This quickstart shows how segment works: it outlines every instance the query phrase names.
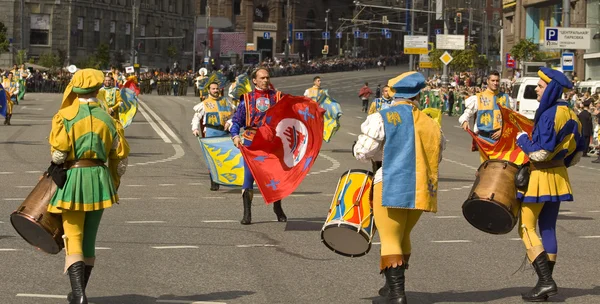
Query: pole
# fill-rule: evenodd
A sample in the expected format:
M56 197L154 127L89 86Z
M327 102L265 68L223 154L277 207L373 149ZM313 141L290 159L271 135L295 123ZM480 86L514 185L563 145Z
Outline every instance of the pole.
M428 42L430 42L429 40L431 37L431 14L427 14L427 32ZM433 0L428 0L428 7L427 5L428 10L431 10L431 1ZM431 77L430 76L430 68L427 69L427 78ZM430 61L434 59L430 58Z
M194 72L194 74L197 70L196 69L196 54L197 34L197 21L198 17L195 13L194 16L193 34L192 59L192 69Z
M473 23L472 12L472 7L470 7L469 10L469 23L468 32L468 43L470 46L471 41L472 27Z
M407 10L405 15L407 24L408 24L408 18L410 13L410 15L411 21L409 31L408 31L411 36L413 35L414 19L414 13L408 10L412 9L411 8L412 0L407 0L406 3L406 8ZM409 55L409 70L412 71L414 67L414 55L410 54L412 55Z
M564 0L562 1L563 11L563 27L569 27L570 25L570 1L568 0ZM570 80L572 80L572 72L568 71L570 72L564 72L565 76ZM561 63L562 61L562 57L565 52L569 52L569 50L565 49L561 51Z
M209 54L210 50L209 45L209 36L210 16L210 1L207 1L206 8L206 32L205 36L206 44L204 56L206 58L208 58L208 63L207 61L205 67L210 71L209 67L210 65L210 58L211 56Z
M68 22L67 29L68 27L67 45L66 66L70 66L71 45L72 27L72 0L70 0L68 6Z
M293 39L292 34L293 36L293 32L289 34L291 22L291 11L290 0L287 0L287 8L286 6L287 11L286 13L288 29L288 38L286 39L285 52L285 60L286 62L289 60L290 46L290 40Z
M325 45L328 46L329 34L328 19L328 15L330 11L330 9L327 9L326 12L326 16L325 20L326 24L325 33L326 33L325 40ZM327 54L324 54L325 59L327 56Z
M448 19L448 15L446 9L446 0L443 0L442 11L443 11L444 29L444 34L447 35L448 33L448 24L449 20ZM441 78L442 82L442 87L447 88L449 83L448 82L448 66L444 64L443 69L443 74Z
M130 30L131 32L131 51L130 49L131 55L130 62L132 66L136 63L135 46L135 32L137 21L137 11L138 13L137 4L138 0L134 0L132 4L132 22Z
M20 17L21 15L20 21L21 33L20 49L21 51L25 49L25 35L24 31L25 27L25 21L24 23L25 18L24 13L24 1L26 0L21 0L20 3Z

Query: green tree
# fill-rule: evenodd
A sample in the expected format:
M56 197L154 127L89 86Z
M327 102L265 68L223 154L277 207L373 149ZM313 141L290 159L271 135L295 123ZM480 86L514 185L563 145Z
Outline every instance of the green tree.
M110 54L109 47L107 44L103 43L98 46L95 55L97 63L99 66L98 68L108 69L110 62Z
M95 55L90 55L92 56L88 56L83 59L82 59L76 63L76 66L81 69L88 68L100 69L100 64L98 60Z
M176 46L170 45L167 49L167 55L171 60L171 61L178 55Z
M438 70L442 69L444 65L439 58L441 57L444 52L444 50L438 49L433 49L429 54L430 59L432 63L432 69L437 70Z
M27 53L27 51L25 50L19 50L17 53L16 60L15 58L15 63L20 66L22 64L26 63Z
M476 67L479 60L479 53L475 44L467 45L464 50L457 50L452 52L452 57L454 58L450 64L453 69L457 71L467 71L472 69Z
M7 29L3 23L1 21L0 23L0 54L7 52L8 52L10 43L9 42L6 36Z
M41 54L38 60L38 64L40 65L51 69L56 68L62 66L58 55L51 53L43 53L45 54Z
M543 56L539 49L538 44L534 43L532 39L522 39L516 44L511 48L510 53L511 55L516 61L523 62L535 60L541 60Z

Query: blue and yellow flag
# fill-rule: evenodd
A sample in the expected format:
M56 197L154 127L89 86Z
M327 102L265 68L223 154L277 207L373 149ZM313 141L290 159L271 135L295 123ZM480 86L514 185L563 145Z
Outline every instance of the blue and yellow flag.
M247 74L244 73L237 76L235 81L236 81L232 94L234 98L238 99L243 95L252 91L252 89L250 81Z
M324 122L323 139L325 142L329 142L334 134L339 130L340 126L339 120L343 114L340 104L330 96L326 90L326 94L322 95L318 102L321 108L322 108L326 111L324 115Z
M138 101L137 97L135 93L132 89L123 87L120 91L123 101L119 108L119 119L125 129L132 123L134 118L137 113L138 105Z
M0 83L0 115L6 117L8 107L8 103L6 93L2 85Z
M442 113L441 109L433 108L425 108L427 109L423 109L422 112L433 119L441 126L442 116L443 116Z
M234 146L232 140L228 135L223 137L217 137L199 138L199 142L203 152L207 166L209 169L213 182L226 186L237 187L242 187L244 180L244 168L242 155L239 149Z

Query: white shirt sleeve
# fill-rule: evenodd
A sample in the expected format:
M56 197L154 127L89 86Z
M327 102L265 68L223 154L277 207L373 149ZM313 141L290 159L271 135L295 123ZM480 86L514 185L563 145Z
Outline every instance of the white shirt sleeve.
M509 96L508 99L509 97L509 103L510 107L512 110L516 110L516 106L515 102L513 98Z
M199 130L200 126L200 122L202 118L203 118L205 114L204 109L204 105L201 101L201 103L197 104L194 108L195 113L194 113L191 124L192 126L192 131L197 130Z
M361 131L363 133L359 135L358 140L354 148L353 152L357 160L365 162L372 159L377 160L381 160L383 151L382 148L382 144L385 138L384 125L382 116L378 113L375 113L368 116L365 122L361 126Z
M464 122L468 122L474 116L478 109L477 108L477 95L472 95L474 96L471 96L465 100L465 108L464 112L459 118L459 123L461 126Z
M308 97L309 97L309 91L310 90L306 89L303 96Z

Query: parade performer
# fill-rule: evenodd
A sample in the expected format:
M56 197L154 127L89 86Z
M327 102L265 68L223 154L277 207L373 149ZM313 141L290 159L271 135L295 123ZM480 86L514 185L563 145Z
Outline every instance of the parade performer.
M4 125L11 125L11 119L13 114L13 108L14 104L18 104L17 100L17 96L19 93L19 83L14 80L12 72L7 72L2 84L3 87L6 93L7 103L7 110L5 118Z
M313 86L310 88L306 89L305 93L304 91L304 96L309 98L316 102L318 102L321 100L322 96L327 95L327 92L321 88L321 80L320 76L315 76L313 79Z
M573 166L578 163L585 147L581 134L582 127L575 113L570 109L567 102L560 99L564 91L574 86L562 72L543 67L538 72L540 79L536 88L537 98L540 103L534 118L534 129L530 139L527 133L521 132L517 135L516 144L529 156L531 172L527 189L517 194L522 203L519 232L527 250L527 257L535 269L538 279L536 286L527 293L522 294L522 298L527 301L543 301L557 293L557 286L552 277L557 255L556 224L561 201L573 201L572 190L568 176L567 167ZM536 232L536 225L540 226L541 241Z
M485 91L472 96L465 100L465 108L464 112L459 118L459 122L465 131L469 129L469 121L476 114L476 122L474 127L479 137L486 140L491 143L495 143L500 138L502 129L502 117L499 105L512 109L512 99L505 93L499 92L500 75L498 71L491 71L488 80L488 86ZM481 163L485 160L481 155Z
M88 303L85 293L85 289L95 262L95 244L97 232L104 209L109 208L118 201L117 191L120 177L125 173L129 151L129 147L119 123L111 118L101 107L96 97L104 79L103 72L92 69L83 69L76 72L64 93L61 108L53 119L49 141L51 148L52 164L48 171L52 174L66 174L63 184L57 184L58 188L48 207L49 212L62 214L66 255L65 270L69 275L72 291L69 297L69 303ZM110 169L106 166L108 160ZM111 162L118 165L111 166Z
M30 74L29 71L25 66L25 64L21 64L20 68L18 71L18 75L17 80L19 84L19 93L17 98L19 101L23 99L25 95L26 91L26 81L29 76L30 78Z
M392 104L393 100L393 99L390 95L389 85L388 87L387 85L383 87L381 97L379 98L374 99L370 106L368 111L368 115L378 112L387 108Z
M101 104L105 109L114 119L119 120L119 107L122 105L123 101L120 90L113 84L113 78L109 75L104 76L104 85L99 91L97 98L103 104Z
M207 97L207 96L204 91L204 87L203 80L205 81L205 79L209 77L207 76L208 72L206 68L203 68L199 69L199 75L196 79L196 90L197 88L199 94L200 100L202 100Z
M257 128L262 124L265 112L282 98L282 92L274 90L270 82L270 78L269 71L265 68L258 68L250 75L255 86L255 90L246 94L242 95L240 102L232 120L232 124L230 131L235 147L242 145L249 146L251 143ZM253 195L253 190L254 178L245 160L244 165L245 173L242 193L244 212L241 224L246 225L251 224L251 207ZM273 209L279 222L286 222L287 218L281 206L281 201L276 201L273 205ZM240 128L245 128L244 134L240 135Z
M236 108L225 98L219 95L219 85L216 81L209 84L209 96L194 107L194 114L191 122L193 135L197 137L201 135L204 137L213 137L226 136L231 123L230 120ZM211 180L211 184L210 191L216 191L219 189L219 184L215 183L210 176ZM201 125L203 128L201 131Z
M416 224L423 212L437 212L438 165L441 160L445 141L439 124L418 109L420 90L425 87L425 78L419 72L406 72L388 81L395 102L388 108L368 116L366 121L361 125L361 133L352 151L357 159L363 161L383 159L382 168L378 169L374 176L373 213L381 241L380 271L385 274L386 284L379 293L386 296L385 303L407 303L405 292L405 273L411 253L410 232Z

